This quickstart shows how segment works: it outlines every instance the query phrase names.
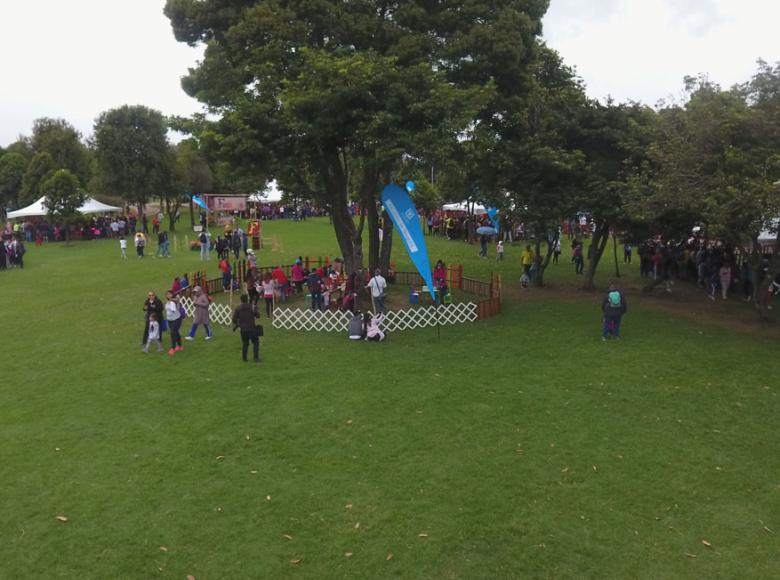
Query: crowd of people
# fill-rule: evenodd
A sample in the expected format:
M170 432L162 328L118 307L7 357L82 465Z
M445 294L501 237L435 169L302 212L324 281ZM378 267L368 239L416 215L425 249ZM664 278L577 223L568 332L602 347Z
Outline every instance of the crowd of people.
M22 236L18 235L9 235L4 233L0 241L0 270L6 270L12 268L24 268L24 257L26 253L26 248Z

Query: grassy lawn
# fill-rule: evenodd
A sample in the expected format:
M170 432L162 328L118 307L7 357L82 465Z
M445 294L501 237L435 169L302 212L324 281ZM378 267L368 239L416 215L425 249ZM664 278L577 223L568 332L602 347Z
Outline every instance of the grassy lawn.
M344 335L279 332L266 325L261 366L241 363L239 336L219 326L211 343L199 338L174 357L140 353L143 299L148 288L162 293L174 276L199 267L198 254L180 250L169 260L120 260L117 242L90 242L29 248L26 269L0 273L0 323L4 336L0 374L0 578L240 579L245 578L776 578L780 551L780 455L777 451L780 361L775 339L677 316L631 294L622 342L600 342L600 295L516 289L520 248L509 247L504 264L477 258L478 246L437 239L431 241L431 258L463 263L466 274L485 280L493 269L503 274L508 294L502 316L474 324L442 329L440 341L433 329L393 334L383 344L351 343ZM266 236L275 235L284 249L260 251L259 264L288 263L297 255L338 255L328 220L267 223ZM565 261L547 275L554 289L574 284L573 268ZM407 265L400 242L394 248L399 270ZM636 284L636 264L626 283ZM208 268L216 278L216 260Z

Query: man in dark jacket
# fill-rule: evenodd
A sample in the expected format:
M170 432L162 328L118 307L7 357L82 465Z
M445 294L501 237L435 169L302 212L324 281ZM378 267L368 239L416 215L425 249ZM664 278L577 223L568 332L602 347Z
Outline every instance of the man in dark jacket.
M256 309L252 307L246 294L242 294L240 298L241 304L235 309L232 320L233 324L233 330L240 329L242 344L242 360L247 363L247 356L249 343L251 340L253 347L253 356L255 364L260 362L259 351L259 337L256 325L255 320L259 315Z
M611 283L608 291L602 303L603 321L603 329L602 340L606 341L611 334L616 339L620 339L620 327L622 315L626 313L627 309L627 304L622 292L616 288L615 284Z

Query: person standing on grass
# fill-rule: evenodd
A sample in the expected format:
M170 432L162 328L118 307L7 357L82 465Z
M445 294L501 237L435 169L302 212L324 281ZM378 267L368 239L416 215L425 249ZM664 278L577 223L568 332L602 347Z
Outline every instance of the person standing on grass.
M145 314L145 325L141 345L144 346L147 342L149 335L150 318L153 313L158 321L162 318L163 309L163 305L162 303L153 291L149 291L143 306L143 310Z
M322 281L320 276L317 271L314 271L309 274L307 281L307 285L311 296L311 304L312 310L322 310L323 299L322 292Z
M175 292L171 290L166 293L166 302L164 306L165 317L167 322L170 334L171 344L168 354L172 356L177 352L183 350L180 332L183 317L182 313L182 309ZM178 278L174 281L178 284Z
M374 276L370 280L366 287L370 289L373 303L377 312L385 314L386 310L384 301L386 293L387 285L385 278L381 274L381 270L376 268Z
M210 340L213 336L211 326L210 328L209 309L210 299L200 286L193 287L193 302L195 309L193 324L189 333L184 339L191 341L194 339L198 326L202 324L206 333L205 340Z
M119 242L122 260L127 258L126 252L127 246L127 242L124 236L123 236L119 238Z
M722 291L722 296L723 300L727 300L727 295L731 282L731 266L728 262L724 262L721 266L718 273L719 275L720 284Z
M573 242L572 255L572 261L575 266L575 274L579 275L583 273L584 266L583 251L583 245L581 241L576 240Z
M138 258L141 259L144 257L144 250L146 241L143 233L139 232L135 236L134 241L137 254Z
M499 240L497 243L496 250L496 261L503 261L504 257L504 246L503 241Z
M223 291L229 291L232 279L232 270L228 260L223 258L219 263L218 267L222 273Z
M553 251L553 261L554 265L559 263L559 259L561 252L561 243L560 238L556 238L554 242Z
M624 263L626 263L630 264L632 259L632 246L630 242L626 242L624 245Z
M303 285L305 280L304 271L302 264L302 259L300 256L295 262L291 268L291 273L292 279L296 289L296 293L298 294L302 293L303 289Z
M608 292L602 303L603 322L602 335L602 340L606 341L611 334L616 340L620 338L620 328L622 316L627 312L627 304L622 292L618 290L614 283L610 283Z
M263 295L266 308L267 317L271 318L274 303L275 283L270 273L265 273L262 285Z
M479 256L483 258L487 258L488 246L488 240L487 236L483 235L480 235L480 249Z
M524 251L521 256L521 262L524 274L530 279L531 277L531 269L534 263L535 259L535 254L531 246L532 245L526 245L526 249Z
M163 352L163 348L161 343L160 330L160 326L157 320L157 313L152 313L149 318L148 333L147 341L142 349L142 353L148 353L148 349L153 341L157 344L157 352Z
M240 333L242 341L242 361L247 362L248 347L251 340L253 347L253 359L255 363L260 363L259 350L259 337L255 320L259 315L256 309L252 307L246 294L240 295L240 303L234 311L232 320L233 326L233 330L240 329Z
M200 234L199 238L200 248L200 257L201 261L207 261L210 259L209 254L210 238L207 231L203 230Z

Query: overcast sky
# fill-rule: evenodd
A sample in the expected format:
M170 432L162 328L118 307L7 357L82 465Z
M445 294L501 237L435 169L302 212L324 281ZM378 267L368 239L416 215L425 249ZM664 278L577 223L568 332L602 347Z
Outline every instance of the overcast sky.
M0 145L7 145L21 134L30 135L33 120L44 116L65 118L86 136L91 134L95 117L101 112L125 104L142 104L169 114L187 115L200 109L199 104L182 93L179 80L195 62L200 52L174 40L168 20L162 15L163 0L0 0L0 22L4 23L0 49ZM780 61L779 0L553 0L544 22L544 38L585 81L589 95L600 99L611 95L616 101L637 100L653 105L660 99L680 98L683 76L704 73L725 87L748 79L754 71L757 57L772 62Z

